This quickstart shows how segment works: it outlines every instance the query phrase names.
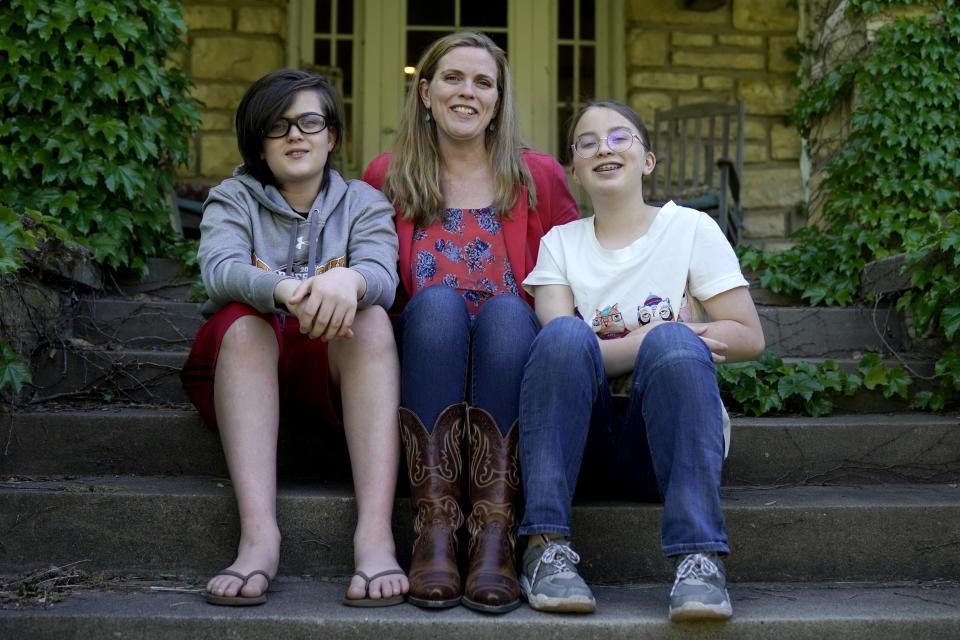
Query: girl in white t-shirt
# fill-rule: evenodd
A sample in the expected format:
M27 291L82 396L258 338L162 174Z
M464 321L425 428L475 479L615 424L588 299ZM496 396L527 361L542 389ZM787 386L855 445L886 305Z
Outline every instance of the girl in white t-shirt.
M661 543L665 556L676 558L677 571L670 602L670 619L728 618L732 614L721 556L730 553L720 499L721 468L725 454L724 416L716 379L715 363L755 359L765 347L760 322L735 254L717 224L707 214L668 202L663 208L644 203L641 178L653 172L656 162L643 120L630 108L613 100L588 104L574 119L569 138L573 152L572 176L591 198L596 215L555 228L542 238L537 266L522 283L535 299L536 314L544 327L532 345L521 388L520 455L526 505L520 534L529 536L520 583L532 608L551 611L594 611L595 599L573 566L580 560L569 544L571 504L578 481L609 496L627 496L663 502ZM633 372L633 381L626 411L614 411L608 379Z

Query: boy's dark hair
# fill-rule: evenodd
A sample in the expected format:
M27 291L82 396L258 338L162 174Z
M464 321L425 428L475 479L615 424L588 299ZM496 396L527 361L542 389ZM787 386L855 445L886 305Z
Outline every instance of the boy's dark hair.
M574 132L577 125L584 114L588 109L596 107L601 108L607 108L617 112L631 122L636 128L639 134L644 147L647 151L652 151L649 134L646 126L643 120L636 112L636 111L627 105L615 100L605 99L601 100L594 100L587 103L573 116L569 122L567 137L567 142L568 148L574 143Z
M279 186L267 163L262 157L265 130L289 108L298 92L304 90L315 91L319 97L323 112L335 137L334 147L327 158L321 188L327 184L332 157L342 137L343 110L341 98L338 92L324 75L313 71L284 68L268 73L248 88L238 107L235 120L238 146L243 162L241 172L249 174L265 185Z

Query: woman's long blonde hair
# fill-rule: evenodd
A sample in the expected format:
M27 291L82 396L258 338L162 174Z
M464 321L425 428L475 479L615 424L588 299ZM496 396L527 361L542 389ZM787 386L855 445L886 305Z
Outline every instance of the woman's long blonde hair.
M398 134L388 170L381 189L390 200L400 205L404 219L422 226L428 226L445 208L441 189L441 170L442 166L435 121L425 119L428 113L421 100L419 90L420 79L431 81L441 58L452 49L460 47L475 47L487 50L496 62L499 106L492 122L495 130L485 129L485 144L494 172L494 206L499 215L508 219L522 185L528 188L528 204L532 209L536 204L536 189L528 168L522 161L522 153L526 149L516 117L510 72L505 52L485 34L471 31L462 31L441 38L434 42L418 62L416 77L408 93L400 121Z

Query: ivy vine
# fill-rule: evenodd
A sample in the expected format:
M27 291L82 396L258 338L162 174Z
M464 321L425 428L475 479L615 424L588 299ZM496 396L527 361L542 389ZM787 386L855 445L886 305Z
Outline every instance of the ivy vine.
M760 285L775 292L799 294L812 305L845 305L857 300L864 265L873 260L904 253L911 286L897 301L897 309L910 312L917 335L932 334L946 339L948 346L935 365L936 388L913 394L914 407L940 410L960 391L960 345L954 340L960 330L960 81L960 11L955 0L849 0L848 18L867 18L900 5L928 5L931 15L900 18L881 28L864 50L803 90L793 115L801 135L805 136L845 100L853 104L849 135L824 166L825 177L819 187L822 198L822 221L802 228L791 236L797 245L781 254L748 248L741 251L741 264L760 273ZM807 57L813 48L802 49Z
M181 37L185 30L180 3L173 0L8 0L0 14L0 102L4 112L0 122L0 202L20 211L31 209L59 218L67 229L90 247L96 260L111 267L126 267L144 273L148 256L167 255L177 241L170 224L170 207L164 195L172 190L175 167L189 162L188 137L200 123L196 100L188 95L191 80L171 62L170 53L186 47Z

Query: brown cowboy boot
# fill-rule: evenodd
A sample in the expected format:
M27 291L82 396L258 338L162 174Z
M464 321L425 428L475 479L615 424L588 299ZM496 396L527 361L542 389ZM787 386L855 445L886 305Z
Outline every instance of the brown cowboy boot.
M462 462L461 455L466 409L465 402L447 407L439 416L432 432L428 434L419 418L411 410L401 407L399 411L401 436L406 454L411 490L411 504L414 516L414 529L416 536L413 547L409 577L408 602L422 607L441 608L456 606L461 601L461 584L456 555L456 532L463 522L463 515L459 505Z
M517 447L519 430L515 421L506 436L502 436L492 416L483 409L469 408L468 435L470 464L469 487L472 510L467 522L467 528L471 536L469 547L469 570L466 582L463 604L473 609L490 613L502 613L513 610L520 605L520 591L515 566L516 519L514 503L520 484Z

